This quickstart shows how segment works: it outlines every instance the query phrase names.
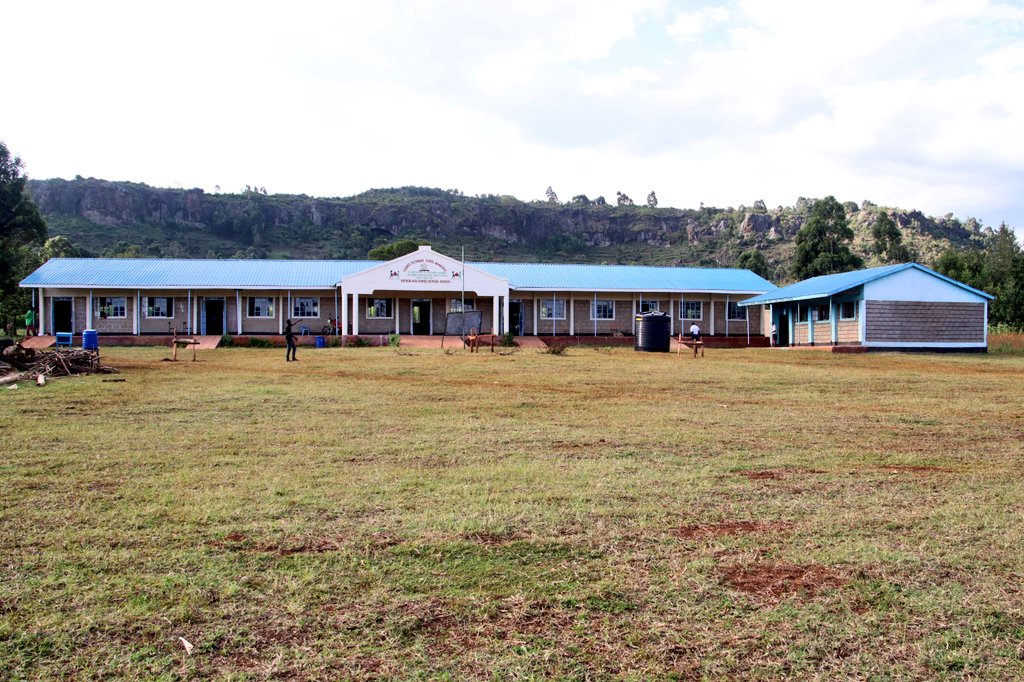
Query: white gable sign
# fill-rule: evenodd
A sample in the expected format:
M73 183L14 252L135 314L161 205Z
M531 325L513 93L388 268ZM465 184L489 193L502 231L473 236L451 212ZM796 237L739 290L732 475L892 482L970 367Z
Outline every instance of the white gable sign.
M463 289L483 296L508 295L508 281L470 266L465 266L459 261L434 251L428 246L421 246L417 251L348 276L341 281L342 291L348 293L369 294L375 291L459 291Z
M399 270L397 265L389 269L389 281L405 284L449 284L460 279L461 275L460 269L450 269L443 263L432 257L418 257L406 262Z

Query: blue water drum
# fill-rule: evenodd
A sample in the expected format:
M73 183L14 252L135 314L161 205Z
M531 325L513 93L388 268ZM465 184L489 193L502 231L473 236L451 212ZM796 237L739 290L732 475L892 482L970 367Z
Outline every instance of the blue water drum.
M324 336L315 336L315 342L316 348L326 348L326 340Z
M97 330L84 330L82 334L82 345L83 349L97 351L99 347Z

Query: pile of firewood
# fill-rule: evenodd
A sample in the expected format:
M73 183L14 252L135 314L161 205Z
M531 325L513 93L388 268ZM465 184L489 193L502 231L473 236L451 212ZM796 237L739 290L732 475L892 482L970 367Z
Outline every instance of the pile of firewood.
M40 351L15 345L3 349L0 359L0 384L7 384L24 380L33 380L40 376L47 377L56 377L98 373L116 373L118 369L100 365L98 353L82 349L63 349L51 351Z

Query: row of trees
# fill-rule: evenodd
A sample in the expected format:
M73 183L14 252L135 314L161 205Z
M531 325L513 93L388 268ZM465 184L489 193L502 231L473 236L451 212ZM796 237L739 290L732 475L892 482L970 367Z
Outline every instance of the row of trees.
M573 205L584 206L594 205L601 206L607 205L607 202L603 196L598 196L595 200L591 200L583 194L573 196L569 203ZM621 206L636 206L635 202L626 194L620 191L616 191L616 205ZM545 192L546 199L549 204L560 204L557 194L550 185ZM654 208L658 206L658 200L653 189L648 195L646 201L647 207Z

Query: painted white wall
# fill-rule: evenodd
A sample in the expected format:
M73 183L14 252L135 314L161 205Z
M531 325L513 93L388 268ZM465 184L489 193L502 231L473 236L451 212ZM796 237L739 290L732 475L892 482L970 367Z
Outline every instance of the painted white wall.
M434 251L428 246L420 246L417 251L344 278L341 283L343 292L369 295L379 291L398 292L460 292L465 288L466 293L485 297L509 295L508 281L470 266L465 266L463 282L463 265L460 261Z
M864 298L868 300L930 302L967 302L976 303L985 302L985 298L947 282L933 275L913 268L910 268L868 283L864 285Z

